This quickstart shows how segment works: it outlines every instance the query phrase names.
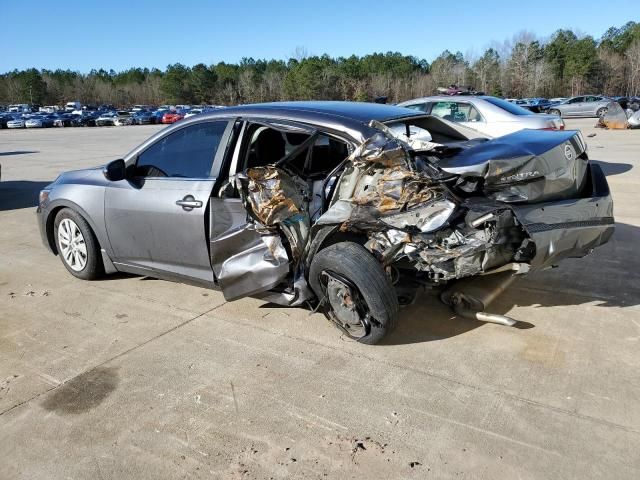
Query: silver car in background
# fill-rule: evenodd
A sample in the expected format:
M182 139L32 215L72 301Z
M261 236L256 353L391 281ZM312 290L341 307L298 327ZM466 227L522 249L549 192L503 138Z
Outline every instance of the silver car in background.
M466 126L491 137L500 137L524 129L553 130L564 130L564 123L558 115L538 114L502 99L490 96L433 96L419 98L400 103L398 106L413 109L451 121Z
M578 96L569 98L558 104L551 107L548 111L551 114L563 117L596 117L603 118L607 111L607 104L612 100L603 96L589 95L584 96Z

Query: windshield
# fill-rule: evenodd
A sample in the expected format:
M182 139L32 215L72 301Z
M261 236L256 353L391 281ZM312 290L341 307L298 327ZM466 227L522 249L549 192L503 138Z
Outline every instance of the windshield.
M514 104L498 98L492 97L483 97L484 100L514 115L534 115L534 113L526 109Z

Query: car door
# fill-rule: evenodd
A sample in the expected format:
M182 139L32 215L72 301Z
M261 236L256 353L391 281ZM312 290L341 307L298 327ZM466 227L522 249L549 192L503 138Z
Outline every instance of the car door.
M584 95L579 97L576 97L568 101L565 110L564 108L564 113L568 116L580 116L585 105L585 99Z
M184 126L161 137L128 162L126 179L112 184L105 191L105 222L115 264L119 264L126 270L138 273L155 272L213 282L213 274L209 258L207 230L209 201L224 154L233 123L226 120L210 120Z
M306 153L316 138L313 129L282 121L275 122L263 121L247 122L242 126L228 171L232 178L224 182L211 199L210 242L211 262L216 280L222 291L226 300L230 301L272 289L282 282L290 274L291 258L283 240L282 230L274 225L263 225L256 216L246 211L239 189L238 184L248 184L247 169L267 167L292 158L305 160ZM279 170L276 185L292 180L286 173ZM308 213L302 221L308 229ZM286 229L294 228L296 222L292 221ZM288 236L289 248L293 249L291 240Z
M604 99L602 97L594 96L586 96L585 99L585 106L581 114L585 116L597 116L596 112L601 106L600 102Z

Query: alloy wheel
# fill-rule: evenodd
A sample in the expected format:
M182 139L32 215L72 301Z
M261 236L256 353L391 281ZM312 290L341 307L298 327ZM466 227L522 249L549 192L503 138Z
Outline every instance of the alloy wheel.
M59 249L62 257L67 265L73 270L77 272L82 271L86 266L88 257L87 253L87 249L84 237L78 225L72 220L68 218L64 218L59 224L57 233Z

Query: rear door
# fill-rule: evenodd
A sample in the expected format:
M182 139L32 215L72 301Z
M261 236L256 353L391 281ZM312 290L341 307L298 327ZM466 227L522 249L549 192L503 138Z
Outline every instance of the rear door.
M216 120L188 125L160 138L139 154L127 168L127 179L119 182L114 182L107 188L105 198L105 222L114 257L114 262L134 268L137 273L156 272L213 282L207 242L208 205L232 126L228 120Z

